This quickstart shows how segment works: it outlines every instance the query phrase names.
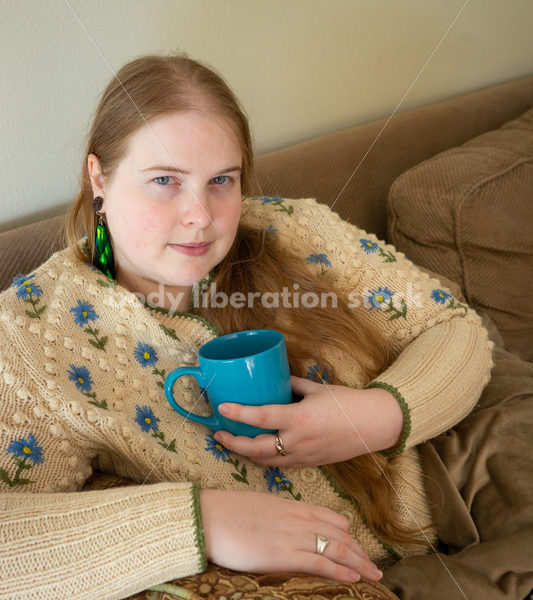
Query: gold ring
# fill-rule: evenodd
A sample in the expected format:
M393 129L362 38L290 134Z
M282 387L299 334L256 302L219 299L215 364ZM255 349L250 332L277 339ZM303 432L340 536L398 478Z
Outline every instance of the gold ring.
M329 538L323 535L317 535L316 544L316 553L323 555L326 549L330 542Z
M278 433L276 433L275 436L275 446L278 453L282 456L286 456L287 453L284 448L283 443Z

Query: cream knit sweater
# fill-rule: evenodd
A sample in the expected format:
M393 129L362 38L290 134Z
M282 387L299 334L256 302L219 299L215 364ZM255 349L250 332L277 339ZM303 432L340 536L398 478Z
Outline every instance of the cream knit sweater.
M195 364L198 347L218 334L213 326L191 313L170 315L144 306L135 295L63 249L30 274L19 277L0 299L0 599L119 599L157 583L205 570L206 560L198 493L201 487L261 491L325 506L348 516L351 532L376 562L421 552L420 547L389 547L370 534L354 502L319 468L265 468L216 444L208 428L182 418L168 405L162 387L166 373L178 366ZM415 445L444 431L468 415L490 377L492 344L475 311L461 303L392 247L348 223L326 207L310 199L255 198L244 201L243 222L268 229L320 276L326 271L354 301L353 311L361 311L386 333L396 359L372 384L391 390L404 410L405 424L402 445L394 453L402 468L403 478L393 482L398 493L397 512L409 526L429 524L431 519ZM133 479L140 485L99 491L79 492L95 468ZM183 406L208 416L210 410L193 378L182 378L173 389ZM361 387L359 370L339 355L330 357L342 380L352 387ZM310 377L320 367L309 364Z

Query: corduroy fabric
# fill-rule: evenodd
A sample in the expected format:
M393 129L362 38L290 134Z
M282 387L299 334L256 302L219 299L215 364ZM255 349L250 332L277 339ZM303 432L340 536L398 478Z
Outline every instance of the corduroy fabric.
M386 118L323 136L259 156L257 160L257 183L254 193L290 197L316 197L318 201L329 205L344 218L364 229L375 233L379 239L394 242L387 237L386 199L390 186L399 175L411 167L443 151L461 144L482 133L496 128L517 117L533 105L533 75L394 115L390 120Z
M500 331L507 349L527 360L533 359L533 108L519 118L494 131L486 133L460 147L449 150L403 174L392 186L389 197L389 234L394 244L415 262L440 273L459 283L469 304L478 309L486 309Z
M17 228L0 234L0 290L5 289L11 282L14 276L19 273L28 273L43 262L61 247L61 231L64 220L63 216L50 218Z

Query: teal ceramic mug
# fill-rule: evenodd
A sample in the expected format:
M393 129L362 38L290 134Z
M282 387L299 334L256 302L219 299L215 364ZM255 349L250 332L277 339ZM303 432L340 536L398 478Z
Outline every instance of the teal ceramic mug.
M204 344L198 351L199 367L179 367L170 372L166 378L164 388L168 402L179 413L185 417L207 426L214 431L225 430L237 435L253 437L262 433L275 433L275 430L262 429L254 426L229 419L220 414L218 408L224 401L257 406L267 404L289 404L292 399L289 364L283 335L279 331L264 329L238 331L218 337ZM193 413L180 406L176 401L173 394L173 386L176 380L185 375L194 376L213 409L213 417L204 417Z

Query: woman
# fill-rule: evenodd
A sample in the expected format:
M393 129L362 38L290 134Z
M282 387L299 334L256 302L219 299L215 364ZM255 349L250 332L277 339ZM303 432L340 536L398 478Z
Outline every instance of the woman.
M7 523L0 558L0 577L12 594L33 592L38 597L123 597L156 583L202 571L208 560L231 569L261 573L280 571L306 572L348 582L382 577L378 567L404 556L427 552L437 538L415 445L450 428L472 409L489 378L492 346L478 316L399 254L313 200L244 199L250 191L253 160L248 123L226 83L210 69L184 56L145 56L126 64L106 89L95 114L84 162L80 193L67 220L68 245L31 274L20 275L0 298L0 328L7 342L0 351L0 487ZM304 398L288 406L247 407L226 403L229 418L278 430L252 439L211 431L176 414L166 402L162 389L166 373L177 366L194 363L199 346L217 335L252 328L274 328L285 334L294 390ZM138 486L78 494L94 468L138 481ZM181 382L174 387L181 404L208 415L197 386ZM215 292L227 297L239 292L252 303L215 303ZM336 301L315 305L322 293ZM201 291L214 295L197 302Z

